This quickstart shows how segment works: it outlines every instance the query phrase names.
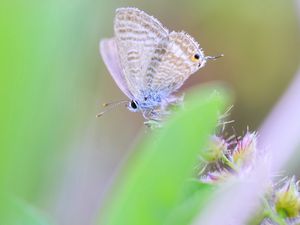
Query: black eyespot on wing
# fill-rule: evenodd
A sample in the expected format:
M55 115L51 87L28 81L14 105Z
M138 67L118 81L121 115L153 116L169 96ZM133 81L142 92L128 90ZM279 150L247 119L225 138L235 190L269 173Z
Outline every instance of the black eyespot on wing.
M200 57L200 55L199 54L195 54L194 57L194 58L198 60Z

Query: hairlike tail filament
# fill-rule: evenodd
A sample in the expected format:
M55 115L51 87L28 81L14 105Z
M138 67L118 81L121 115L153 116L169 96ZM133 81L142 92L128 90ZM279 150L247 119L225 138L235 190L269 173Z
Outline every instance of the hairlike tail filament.
M205 59L208 60L215 60L224 56L224 54L221 54L217 56L206 56Z

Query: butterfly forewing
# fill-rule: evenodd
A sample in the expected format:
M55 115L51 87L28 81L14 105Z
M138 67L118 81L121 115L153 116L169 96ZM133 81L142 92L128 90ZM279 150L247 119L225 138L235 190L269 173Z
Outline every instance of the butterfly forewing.
M162 40L168 39L168 31L161 24L158 20L135 8L119 8L116 12L114 27L116 42L120 58L120 62L124 72L126 82L130 91L136 99L143 99L144 97L142 91L146 89L146 78L153 75L147 70L151 61L155 51Z
M119 58L119 54L116 46L115 39L116 38L112 38L108 39L105 39L100 41L100 52L104 62L107 68L114 80L118 86L123 92L128 97L132 100L133 96L129 90L126 84L125 77L122 70Z

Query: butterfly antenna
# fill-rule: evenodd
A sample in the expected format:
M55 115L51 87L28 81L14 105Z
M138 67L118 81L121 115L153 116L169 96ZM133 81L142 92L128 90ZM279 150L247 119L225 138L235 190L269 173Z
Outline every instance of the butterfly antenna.
M205 59L208 60L215 60L224 56L224 54L221 54L217 56L206 56Z
M120 101L115 101L107 103L103 103L102 106L105 107L117 105L128 102L127 100L122 100Z
M102 104L104 108L105 107L109 107L107 108L98 114L97 113L96 117L100 117L107 112L110 111L116 107L122 104L125 104L130 102L127 100L124 100L120 101L112 102L108 103L104 103Z

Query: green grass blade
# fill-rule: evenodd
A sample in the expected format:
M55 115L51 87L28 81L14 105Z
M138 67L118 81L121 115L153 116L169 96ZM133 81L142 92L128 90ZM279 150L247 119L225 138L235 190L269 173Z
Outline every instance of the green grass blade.
M217 186L200 182L198 181L200 180L192 179L194 180L189 180L187 183L187 187L185 191L186 192L182 201L170 214L164 224L165 225L185 225L190 224L201 208L205 206L205 203L209 200Z
M176 208L181 200L183 188L187 179L191 176L192 170L200 150L206 143L209 136L214 130L216 126L218 115L224 108L227 98L224 91L216 92L212 87L206 87L197 91L186 97L184 109L177 112L172 116L162 129L154 130L152 135L139 146L137 153L129 163L129 167L124 170L122 182L118 186L117 190L113 191L113 197L102 216L101 224L112 225L117 225L121 224L126 225L144 225L163 224L173 209Z
M0 224L3 225L50 225L46 217L30 205L16 198L9 196L11 195L6 195L5 197L3 194L0 198L1 202L0 209Z

